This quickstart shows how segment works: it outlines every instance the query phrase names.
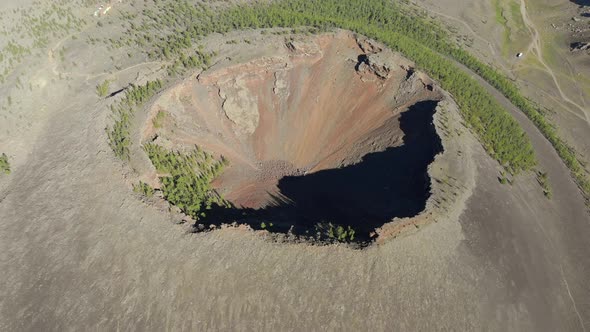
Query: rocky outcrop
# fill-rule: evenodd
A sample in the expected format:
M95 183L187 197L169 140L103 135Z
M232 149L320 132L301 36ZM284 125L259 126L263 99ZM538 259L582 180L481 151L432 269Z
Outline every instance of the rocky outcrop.
M590 42L575 42L570 44L570 50L573 52L586 51L590 51Z
M259 121L258 104L257 96L251 93L246 85L246 81L242 78L239 78L219 85L219 96L223 101L222 108L226 115L235 125L239 132L250 135L256 130Z
M287 70L283 70L279 71L276 71L274 75L275 79L273 89L273 93L278 96L283 100L287 100L285 99L289 97L290 93L289 92L289 85L288 74Z
M310 56L315 56L322 53L320 46L318 43L312 40L291 40L285 44L287 48L293 55Z
M361 50L365 53L370 54L382 52L383 49L375 42L371 40L361 36L357 36L356 38L357 44Z
M433 91L434 87L433 84L435 84L422 74L418 72L414 72L412 71L409 77L400 84L398 92L394 97L397 104L401 105L405 105L415 100L420 94L423 90Z
M381 79L388 79L394 65L389 57L386 56L381 53L377 53L373 54L363 55L359 56L359 62L357 66L357 71L364 72L371 71Z

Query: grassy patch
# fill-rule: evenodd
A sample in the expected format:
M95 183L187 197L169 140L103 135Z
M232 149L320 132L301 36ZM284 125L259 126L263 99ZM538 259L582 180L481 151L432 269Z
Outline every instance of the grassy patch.
M520 10L520 6L519 2L512 0L509 5L512 22L515 24L516 29L523 33L527 31L527 28L522 17L521 11Z
M499 178L498 176L498 181L502 184L508 184L512 185L513 184L513 180L511 180L509 175L504 171L501 171L500 174Z
M548 180L548 176L546 172L537 171L537 180L541 187L542 187L544 195L549 199L553 198L552 197L552 193Z
M506 57L508 56L510 52L511 34L511 30L508 24L508 20L505 15L505 12L501 0L494 0L495 19L497 23L501 25L503 29L502 50L503 55Z
M2 172L6 174L10 174L11 172L10 166L7 155L3 153L0 156L0 172Z
M106 97L108 94L110 85L110 81L109 80L105 80L105 81L97 85L96 88L97 95L102 98L102 97Z
M523 65L533 67L533 69L540 70L544 70L545 68L536 56L529 56L525 55L523 59L521 61Z
M33 57L39 58L40 50L47 48L51 42L76 31L80 31L86 24L84 19L77 18L74 12L78 5L67 1L55 1L37 2L31 6L25 5L17 8L0 10L0 25L2 29L1 34L5 37L0 46L0 83L4 83L10 74L16 70L18 65L24 63L26 58ZM61 51L58 55L62 57Z
M166 112L160 110L153 119L152 122L154 128L158 129L162 127L163 125L164 120L165 120L167 115Z
M145 183L140 181L136 184L133 185L133 191L137 193L142 195L148 198L152 198L155 192L155 191L152 187Z
M542 41L541 43L543 59L546 64L553 69L559 68L559 71L554 70L556 75L560 74L561 70L567 69L563 65L563 61L560 57L558 52L555 46L562 42L562 40L557 38L558 37L550 33L546 33L541 35Z

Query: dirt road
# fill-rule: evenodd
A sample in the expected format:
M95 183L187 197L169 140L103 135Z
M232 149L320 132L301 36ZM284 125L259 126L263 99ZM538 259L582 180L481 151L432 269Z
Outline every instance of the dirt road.
M590 111L572 100L564 93L554 72L549 65L548 66L543 57L541 41L539 33L534 24L529 17L527 12L525 0L520 0L520 9L522 18L525 25L530 32L533 38L527 50L526 54L533 54L543 66L546 72L550 75L560 96L567 104L560 103L564 108L575 114L580 114L574 111L566 104L576 107L582 114L586 122L590 123Z

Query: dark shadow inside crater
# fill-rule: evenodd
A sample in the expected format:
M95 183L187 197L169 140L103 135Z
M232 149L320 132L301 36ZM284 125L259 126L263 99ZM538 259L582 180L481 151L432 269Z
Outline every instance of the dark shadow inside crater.
M320 171L308 175L283 177L279 182L280 197L275 196L272 204L262 209L226 208L215 208L207 212L207 217L198 222L203 226L235 222L249 225L255 229L265 229L271 232L285 233L289 232L301 236L331 240L325 227L331 223L334 227L342 226L347 230L349 225L356 232L352 242L367 243L371 240L371 233L377 228L397 217L412 217L424 210L426 202L430 194L430 179L427 173L428 166L443 149L433 124L433 115L437 105L437 101L423 101L412 106L399 117L400 127L404 134L403 146L387 148L384 152L371 153L364 156L361 162L345 167Z

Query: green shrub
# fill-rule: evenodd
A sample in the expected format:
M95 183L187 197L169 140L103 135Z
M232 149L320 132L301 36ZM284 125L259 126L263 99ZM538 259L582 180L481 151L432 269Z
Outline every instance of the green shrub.
M541 187L542 187L544 195L551 200L552 196L552 191L549 184L548 178L548 174L545 172L538 171L540 172L537 172L537 180Z
M145 183L141 181L134 185L133 184L133 188L134 192L141 194L148 198L152 198L155 192L155 191L152 187Z
M356 232L349 226L336 225L329 223L322 222L315 225L316 233L320 239L322 238L326 238L331 241L344 242L350 242L354 241Z
M96 88L97 95L100 97L105 97L107 96L109 92L110 82L109 80L106 80L102 83L97 85Z
M6 174L10 174L11 172L10 166L7 155L5 153L2 153L1 157L0 155L0 172L2 172Z

